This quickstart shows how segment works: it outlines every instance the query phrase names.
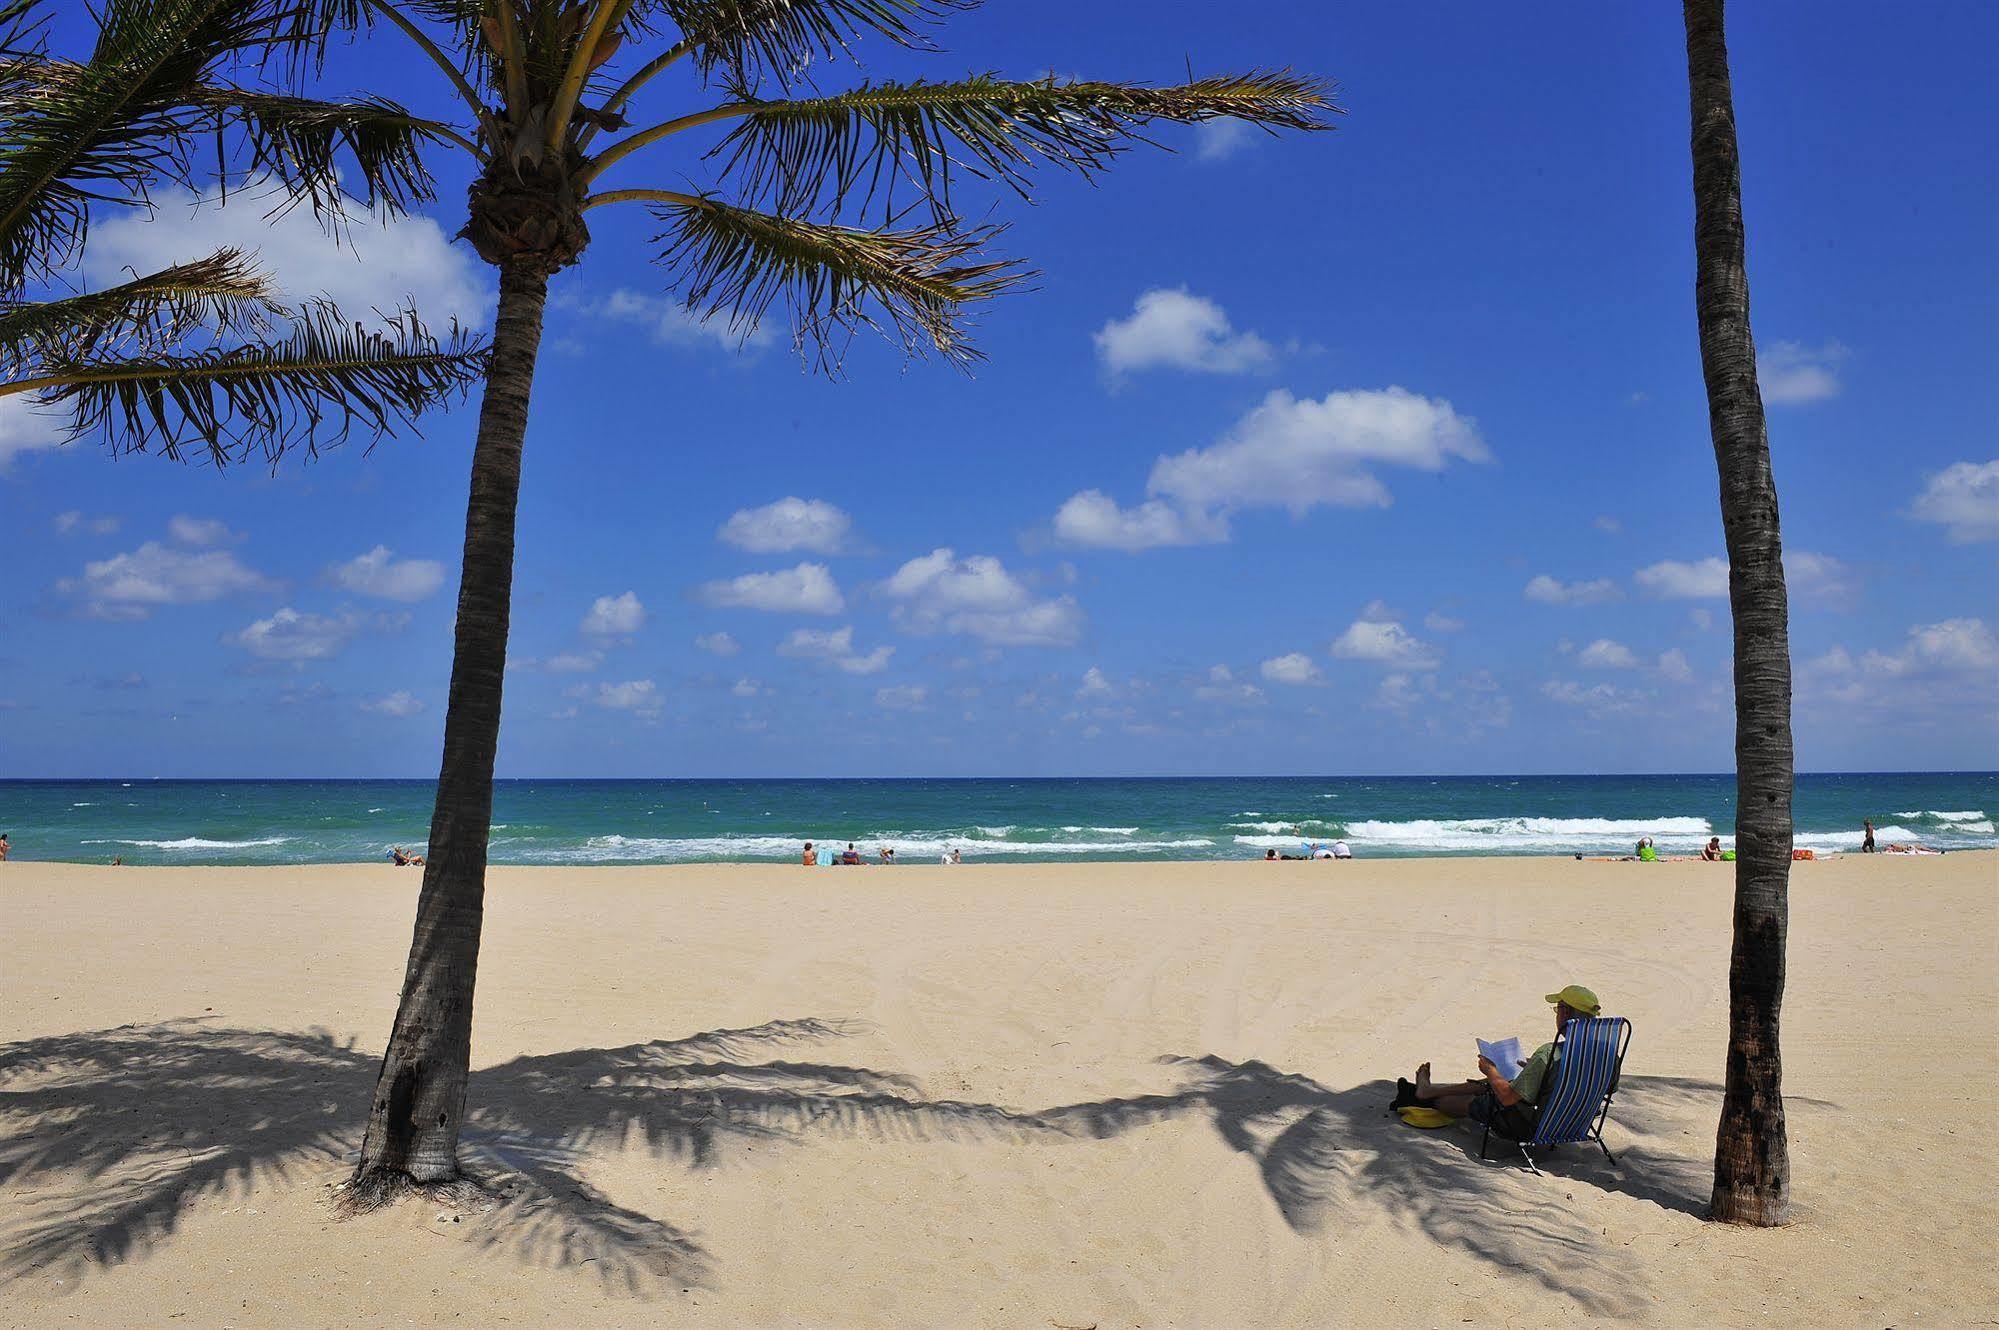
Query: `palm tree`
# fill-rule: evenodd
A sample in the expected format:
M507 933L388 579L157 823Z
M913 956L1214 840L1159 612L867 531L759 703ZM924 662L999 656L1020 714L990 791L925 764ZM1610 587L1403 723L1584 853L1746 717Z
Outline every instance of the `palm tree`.
M1738 778L1734 923L1730 971L1729 1043L1712 1201L1714 1219L1770 1226L1785 1222L1789 1201L1789 1171L1779 1048L1792 842L1793 753L1788 615L1777 500L1750 325L1738 152L1724 28L1724 0L1684 0L1691 103L1699 335L1730 571Z
M273 462L294 444L313 449L356 428L378 437L468 388L485 366L482 344L454 327L441 339L428 333L413 309L394 314L380 330L350 324L330 303L284 306L248 256L230 249L94 291L60 294L85 242L93 208L144 208L149 185L161 180L191 183L211 139L223 159L280 201L305 203L336 225L349 201L394 212L428 196L419 145L449 132L378 98L341 102L236 86L222 77L229 69L287 61L296 72L312 59L330 30L330 18L292 0L108 0L89 59L77 62L50 57L35 0L0 7L0 398L18 396L70 412L70 435L102 434L118 449L180 455L191 443L220 463L257 451ZM336 171L349 166L356 198L347 198Z
M1009 81L983 74L956 81L882 81L824 95L799 82L808 65L840 57L853 39L871 36L910 50L931 50L925 28L976 0L322 0L401 31L434 65L467 117L462 131L443 141L471 153L478 169L462 234L499 275L491 367L474 448L443 755L412 947L351 1196L365 1206L408 1184L456 1180L505 662L522 449L550 279L579 260L591 240L585 213L609 205L646 207L660 226L658 258L692 311L747 333L780 297L791 307L796 345L823 370L836 369L843 340L862 327L884 331L912 355L931 347L961 365L973 361L962 312L1017 285L1024 270L988 252L996 227L963 225L950 199L953 175L970 172L1021 190L1032 167L1046 164L1094 175L1149 124L1231 117L1273 130L1321 128L1329 103L1325 85L1282 72L1213 77L1163 89L1111 82ZM695 144L679 168L712 163L708 190L615 184L614 175L648 149ZM717 99L704 109L633 128L627 110L678 64Z

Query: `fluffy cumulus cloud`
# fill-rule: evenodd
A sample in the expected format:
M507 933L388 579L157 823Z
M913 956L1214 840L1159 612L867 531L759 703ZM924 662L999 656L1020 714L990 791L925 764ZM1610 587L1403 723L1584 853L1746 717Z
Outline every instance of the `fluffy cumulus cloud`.
M207 518L196 518L184 515L176 515L168 521L168 536L177 543L198 548L210 547L220 545L232 539L232 534L225 523L219 519Z
M1912 503L1911 514L1919 520L1943 525L1950 541L1960 544L1999 539L1999 459L1983 463L1958 462L1928 477L1923 490ZM4 426L0 426L0 453L4 453Z
M839 508L821 500L786 497L761 507L736 511L720 528L717 536L726 543L754 553L777 553L801 550L821 554L838 554L847 544L851 531L851 518Z
M256 620L239 632L224 636L223 643L241 648L257 659L268 662L298 664L329 659L344 649L363 627L363 620L358 615L324 616L283 607L267 618Z
M1642 709L1655 696L1647 690L1624 688L1605 683L1585 685L1573 681L1549 680L1541 687L1543 695L1559 705L1576 708L1592 718L1633 713Z
M1665 598L1691 599L1726 598L1729 593L1729 568L1726 559L1711 557L1694 562L1662 561L1638 570L1633 577L1637 585L1648 594Z
M597 597L593 602L591 608L581 621L580 628L585 633L598 638L626 637L637 632L646 621L647 612L636 592L628 591L618 595Z
M403 602L414 602L434 594L444 583L445 567L437 561L417 559L396 560L389 547L378 545L366 553L328 569L327 576L333 584L356 594Z
M1638 657L1628 646L1609 639L1597 639L1581 649L1576 658L1577 663L1581 668L1597 670L1626 670L1639 668L1640 662Z
M1690 681L1693 674L1690 661L1682 649L1674 648L1663 652L1658 658L1656 668L1661 677L1671 682L1682 683Z
M894 616L907 631L924 634L942 632L966 635L995 646L1022 645L1067 646L1081 639L1083 614L1072 596L1038 597L993 556L975 555L960 559L947 547L905 562L881 587L883 594L895 601Z
M229 550L192 548L150 540L132 551L86 564L80 577L58 581L56 590L77 600L78 612L87 617L118 620L144 619L161 607L212 602L226 597L272 590L276 584L243 563Z
M698 635L694 640L694 645L701 651L723 658L732 657L740 653L742 648L737 640L729 632L723 631L708 634Z
M1086 671L1076 692L1078 698L1085 699L1111 696L1116 691L1100 667L1092 666Z
M1549 575L1542 574L1534 577L1525 586L1523 594L1526 599L1543 604L1566 606L1582 606L1611 603L1622 599L1623 594L1615 582L1607 578L1565 583Z
M1265 680L1275 683L1294 686L1314 684L1320 680L1320 673L1315 663L1305 653L1294 652L1264 660L1259 667L1261 675Z
M1157 498L1126 509L1100 490L1091 489L1070 497L1057 512L1053 524L1056 539L1071 545L1132 551L1163 547L1220 543L1229 540L1229 523L1223 515L1189 511Z
M1799 663L1795 675L1802 707L1830 705L1844 724L1863 714L1882 721L1934 723L1961 732L1967 727L1999 725L1999 692L1992 683L1999 670L1999 640L1982 618L1962 617L1910 627L1902 644L1893 651L1868 650L1857 656L1838 645L1819 656Z
M197 197L184 191L162 192L153 211L112 216L93 226L83 268L93 284L99 287L126 279L129 270L149 272L229 246L254 253L285 294L294 299L330 296L349 318L367 320L372 310L390 310L412 301L431 325L454 319L474 327L488 322L494 299L468 248L454 245L437 222L415 214L386 220L357 211L335 235L329 235L307 207L271 213L272 199L259 189L233 191L225 207L215 192Z
M1387 507L1393 498L1375 469L1396 466L1435 474L1456 461L1486 461L1491 457L1474 424L1446 402L1393 388L1333 392L1320 399L1301 399L1282 389L1270 393L1213 446L1157 459L1148 479L1148 501L1125 509L1095 490L1072 497L1057 516L1057 534L1074 543L1133 549L1175 544L1211 543L1229 538L1228 514L1237 509L1284 508L1297 517L1317 507Z
M657 717L663 702L654 679L647 678L620 682L605 682L594 685L580 685L568 691L567 696L585 701L600 709L633 713L645 718Z
M845 599L827 566L803 561L794 568L764 573L753 573L707 583L698 589L698 597L709 605L725 608L741 608L781 613L835 614L845 608Z
M1272 348L1254 332L1235 330L1224 310L1213 301L1180 288L1155 288L1140 294L1129 317L1111 320L1093 336L1103 367L1114 377L1144 369L1167 368L1198 372L1232 374L1265 368L1273 359Z
M405 718L421 713L426 705L407 690L398 690L378 699L364 700L359 704L362 710L398 718Z
M8 475L13 459L31 451L56 447L62 442L61 417L54 413L37 410L24 394L0 397L0 476Z
M1437 668L1441 661L1432 647L1411 635L1400 622L1388 617L1379 607L1370 607L1366 613L1350 625L1331 645L1330 652L1335 658L1361 661L1403 671L1424 671Z
M1758 379L1764 401L1775 404L1798 404L1814 402L1835 396L1841 390L1837 367L1847 356L1847 349L1836 341L1813 347L1794 341L1779 340L1759 352L1757 358Z
M865 653L855 650L853 627L849 625L836 630L796 629L777 647L778 654L819 663L855 675L874 675L886 668L894 651L892 646L879 646Z
M1218 664L1209 669L1203 681L1194 687L1194 696L1202 701L1230 702L1242 705L1257 705L1265 700L1264 690L1254 683L1239 679L1228 665ZM1309 659L1301 656L1308 669L1312 666Z

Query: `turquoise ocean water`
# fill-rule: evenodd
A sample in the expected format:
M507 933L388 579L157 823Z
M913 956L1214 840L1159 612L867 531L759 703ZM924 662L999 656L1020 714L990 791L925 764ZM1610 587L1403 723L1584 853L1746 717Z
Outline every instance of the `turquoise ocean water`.
M1029 861L1260 858L1268 847L1295 853L1307 842L1344 838L1362 856L1627 852L1649 834L1664 852L1693 851L1712 833L1732 840L1732 775L1325 778L502 781L497 788L491 859L516 864L602 864L792 859L806 839L873 851L888 843L910 861L933 860L945 847L959 846L968 861ZM0 830L10 834L16 859L143 864L267 864L375 861L393 844L423 848L432 798L427 781L91 781L0 781ZM1796 806L1799 845L1822 850L1857 850L1863 817L1874 820L1880 841L1917 841L1943 850L1998 847L1999 773L1810 774L1799 778Z

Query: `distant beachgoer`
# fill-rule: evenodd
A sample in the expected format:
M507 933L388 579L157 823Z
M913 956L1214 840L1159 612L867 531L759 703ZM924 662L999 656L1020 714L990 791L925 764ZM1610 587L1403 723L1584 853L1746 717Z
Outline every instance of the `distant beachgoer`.
M817 866L818 862L817 853L812 842L805 842L801 861L803 866Z
M885 846L879 850L879 861L884 864L889 864L894 862L894 851L893 847Z
M1651 838L1647 837L1642 839L1638 842L1636 857L1640 862L1657 862L1658 856Z
M1864 836L1861 849L1863 853L1876 853L1875 830L1871 820L1863 820Z
M1347 843L1343 840L1336 840L1331 846L1331 856L1336 860L1348 860L1353 858L1353 853Z
M1266 850L1265 861L1278 861L1278 853L1274 848Z
M122 856L115 856L111 862L113 866L122 866Z
M1719 837L1711 837L1706 847L1701 851L1700 858L1705 861L1720 861L1722 854Z
M863 862L856 848L855 844L850 842L847 846L845 851L840 855L840 863L844 865L859 865Z
M414 855L406 853L401 846L394 846L390 852L390 857L395 866L424 866L427 860L421 855Z
M0 833L0 863L6 862L11 850L11 844L6 833Z
M950 862L954 865L962 864L962 852L959 847L953 846L950 852Z

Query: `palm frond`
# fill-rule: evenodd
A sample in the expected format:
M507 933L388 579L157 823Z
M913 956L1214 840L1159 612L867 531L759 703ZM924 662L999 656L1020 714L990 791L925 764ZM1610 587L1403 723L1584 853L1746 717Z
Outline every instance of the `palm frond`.
M151 180L186 176L193 135L213 123L215 110L189 104L221 64L276 52L310 50L315 39L348 19L359 0L105 0L96 45L88 62L19 59L0 85L0 291L12 291L69 263L80 248L94 204L142 205ZM366 125L352 125L349 142L358 142L382 174L382 202L394 206L409 188L408 144L399 150L377 113ZM313 137L294 116L292 130L266 143L295 149ZM238 111L238 123L256 125L259 119ZM331 182L316 182L318 204Z
M856 189L891 192L898 178L908 178L939 211L948 211L952 169L960 165L1026 193L1026 173L1044 162L1088 175L1104 169L1155 120L1184 124L1229 117L1269 130L1329 128L1321 113L1337 112L1326 84L1285 71L1216 76L1164 89L1111 82L1008 82L987 74L952 82L884 83L822 97L756 103L714 151L749 199L788 213L839 205Z
M978 358L961 325L962 307L995 297L1029 276L1017 263L982 256L998 227L956 228L947 223L900 229L862 230L759 212L705 198L657 205L653 213L667 228L654 242L665 245L659 260L673 273L690 308L703 318L727 318L732 329L747 336L781 296L793 311L794 341L802 351L811 346L824 370L836 370L842 348L835 341L869 327L899 343L912 356L930 346L955 363L966 364Z
M36 373L38 364L100 354L110 345L159 351L201 330L221 336L260 332L281 312L265 276L239 251L225 248L208 257L177 265L102 290L49 301L0 301L0 379Z
M704 76L720 70L728 83L753 87L767 75L786 87L816 59L837 57L847 51L851 39L868 33L912 50L935 50L922 29L950 14L974 8L979 0L638 0L627 17L627 26L640 30L654 17L663 17L678 29Z
M217 135L240 134L246 173L275 181L293 196L308 200L316 212L338 211L343 195L352 195L368 205L399 212L435 197L432 180L421 157L425 144L462 139L446 125L411 115L405 108L384 98L366 97L349 100L324 100L216 85L191 89L186 104L213 113ZM351 180L344 180L339 169L343 154L354 170Z
M70 436L101 433L121 452L158 451L176 460L193 447L220 465L256 454L272 464L295 446L312 454L359 431L375 440L413 422L422 411L463 396L485 373L487 354L483 341L454 324L441 339L427 331L412 310L402 311L383 333L346 321L332 305L318 304L298 312L287 337L212 350L129 357L83 355L48 359L32 381L0 385L0 393L33 392L41 402L71 408Z

